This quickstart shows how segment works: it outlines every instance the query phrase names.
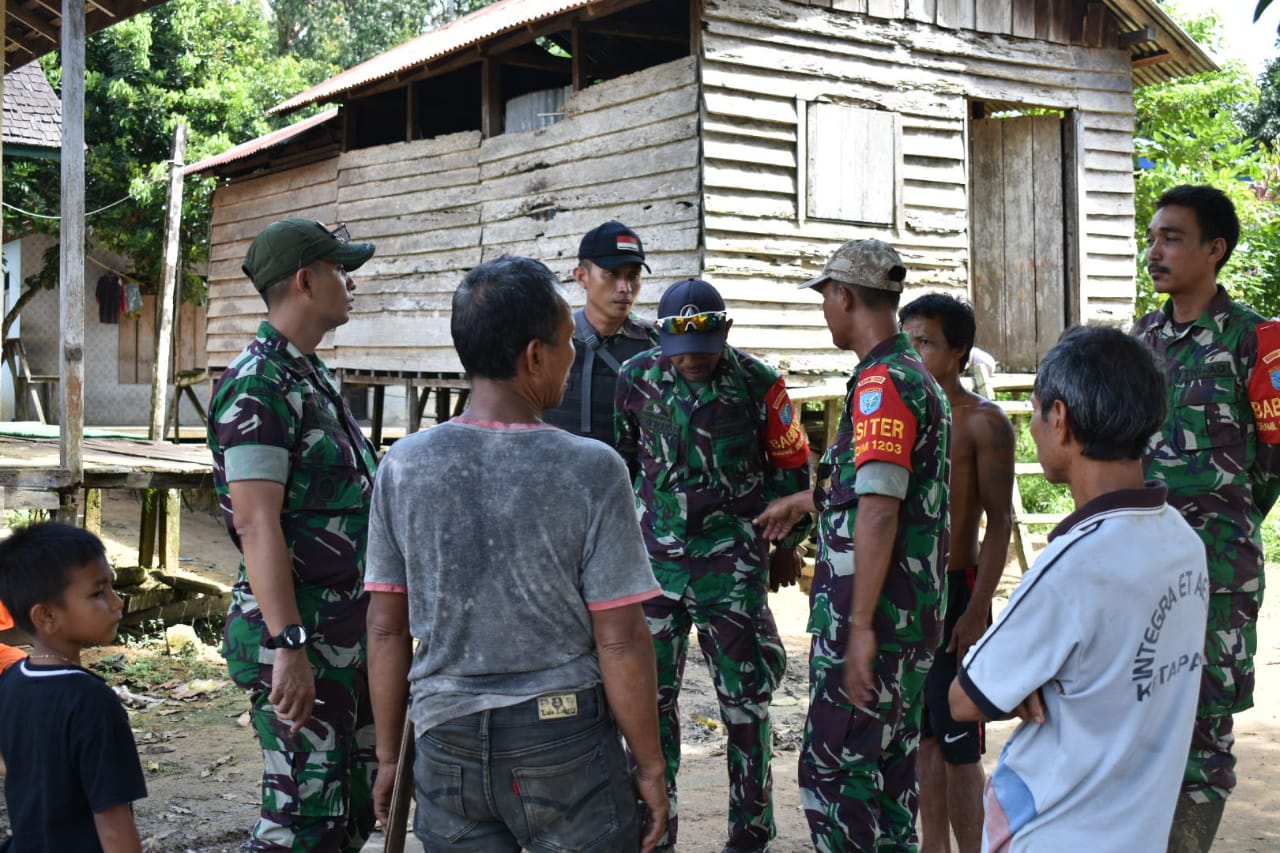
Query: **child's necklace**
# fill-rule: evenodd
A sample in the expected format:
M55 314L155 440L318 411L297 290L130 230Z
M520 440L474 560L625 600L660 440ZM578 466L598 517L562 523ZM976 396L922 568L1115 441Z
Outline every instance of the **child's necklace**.
M58 661L74 667L81 667L80 663L60 654L53 652L43 651L36 647L30 656L33 659L39 658Z

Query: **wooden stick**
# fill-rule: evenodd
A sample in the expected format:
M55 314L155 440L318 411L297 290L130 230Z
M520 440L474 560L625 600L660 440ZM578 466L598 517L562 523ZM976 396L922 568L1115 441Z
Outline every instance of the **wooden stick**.
M414 727L406 708L406 713L388 818L388 825L384 827L385 839L384 853L403 853L408 827L409 807L415 783L414 772Z

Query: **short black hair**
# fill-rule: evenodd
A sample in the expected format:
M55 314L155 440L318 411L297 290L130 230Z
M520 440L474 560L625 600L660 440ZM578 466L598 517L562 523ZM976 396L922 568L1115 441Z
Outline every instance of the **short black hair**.
M917 298L901 309L898 316L900 325L904 325L910 318L919 317L938 320L949 347L963 351L959 366L962 372L967 365L976 334L975 314L971 305L952 296L940 293L930 293Z
M34 634L35 629L30 619L30 610L37 604L62 603L63 594L71 582L72 572L106 557L104 545L97 536L87 530L59 522L41 522L17 529L0 544L0 598L17 626L26 632Z
M872 311L897 311L901 296L901 292L877 288L873 288L862 285L840 282L840 286L846 287L858 297L864 307Z
M276 307L279 303L283 302L290 289L293 278L292 274L290 276L273 283L260 291L262 297L268 309Z
M1220 270L1230 258L1239 240L1240 232L1239 220L1233 203L1225 193L1214 187L1203 185L1179 185L1166 190L1156 201L1156 210L1170 205L1186 207L1194 211L1201 234L1202 244L1221 237L1226 243L1226 250L1215 269Z
M497 380L512 378L515 374L517 359L531 341L536 339L548 344L558 343L557 335L568 306L551 271L539 261L519 256L503 256L472 269L463 279L452 299L451 333L455 348L468 375Z
M1164 379L1149 348L1141 341L1114 328L1078 326L1067 330L1040 362L1034 388L1042 419L1046 419L1054 401L1062 400L1067 408L1068 420L1073 436L1081 443L1084 457L1103 461L1140 459L1150 438L1164 423L1166 412L1166 391Z

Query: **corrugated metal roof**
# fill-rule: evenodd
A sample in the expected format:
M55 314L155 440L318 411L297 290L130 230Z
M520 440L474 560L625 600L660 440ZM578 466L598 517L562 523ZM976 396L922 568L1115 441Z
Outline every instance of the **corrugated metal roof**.
M1135 87L1164 82L1185 76L1217 70L1218 66L1191 37L1162 10L1155 0L1103 0L1116 21L1122 40L1127 34L1131 40L1127 47L1130 54Z
M499 0L494 3L456 19L345 71L299 94L268 111L272 113L288 112L318 101L331 100L343 93L392 76L403 71L449 55L493 37L571 10L602 4L606 0Z
M238 145L222 153L186 166L183 170L184 175L199 174L230 162L244 158L292 139L309 130L334 119L339 113L339 109L335 107L301 121Z
M52 89L39 63L33 61L4 75L3 108L3 140L6 145L15 144L56 150L61 148L62 109L60 99Z

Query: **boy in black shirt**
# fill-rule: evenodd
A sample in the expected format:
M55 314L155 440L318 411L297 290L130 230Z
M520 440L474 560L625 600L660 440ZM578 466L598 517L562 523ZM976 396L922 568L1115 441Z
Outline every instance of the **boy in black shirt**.
M0 544L0 598L18 626L35 637L30 657L10 667L0 678L0 752L8 763L5 793L13 837L0 846L6 853L101 851L108 853L138 853L142 850L130 803L147 795L144 779L126 712L107 683L79 665L82 648L114 641L124 605L112 587L112 573L101 541L90 532L54 521L21 528Z

